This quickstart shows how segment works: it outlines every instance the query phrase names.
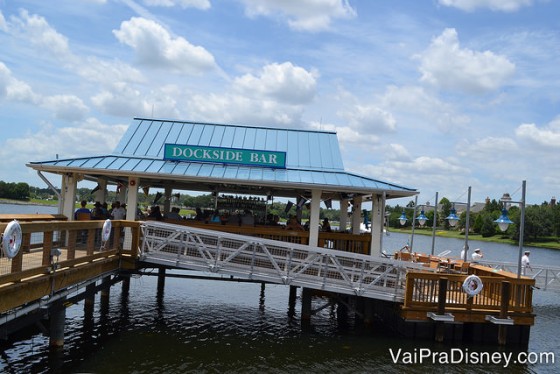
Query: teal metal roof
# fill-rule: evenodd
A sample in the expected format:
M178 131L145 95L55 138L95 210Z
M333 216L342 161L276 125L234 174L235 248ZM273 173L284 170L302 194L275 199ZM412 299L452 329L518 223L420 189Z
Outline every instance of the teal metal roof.
M123 137L113 153L122 155L163 159L164 144L178 144L252 150L262 150L286 152L286 167L291 169L331 171L344 171L336 133L321 131L309 131L233 125L213 124L194 122L159 120L135 118L133 123Z
M262 186L278 186L284 188L320 188L324 190L354 192L392 191L394 196L402 197L415 194L417 190L346 172L344 169L336 132L268 128L156 119L135 118L111 155L107 155L30 163L27 165L35 169L58 173L71 171L92 176L111 176L116 180L118 176L136 176L142 178L169 180L179 183L187 181L201 181L215 183L247 184ZM274 168L219 163L174 161L164 159L164 149L166 144L284 152L286 159L285 168Z

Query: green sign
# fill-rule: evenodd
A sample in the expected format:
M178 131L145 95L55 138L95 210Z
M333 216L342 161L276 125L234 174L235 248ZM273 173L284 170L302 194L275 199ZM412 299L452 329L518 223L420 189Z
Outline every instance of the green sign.
M240 164L250 166L255 166L273 168L285 168L286 152L278 152L259 150L251 150L231 148L211 147L195 146L171 144L165 144L164 155L164 160L199 162L206 162L230 164Z

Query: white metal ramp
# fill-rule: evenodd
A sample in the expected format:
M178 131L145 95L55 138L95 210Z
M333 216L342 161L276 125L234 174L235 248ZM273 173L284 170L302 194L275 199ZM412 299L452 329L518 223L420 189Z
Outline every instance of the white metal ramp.
M280 284L297 286L391 301L403 301L407 269L423 269L422 265L418 264L322 248L204 229L153 221L148 221L141 225L143 240L141 246L140 260L149 263L184 269L203 271Z
M550 266L535 264L530 264L531 268L526 270L524 275L533 279L535 279L535 288L544 291L550 290L551 291L560 291L560 267L556 266ZM480 261L480 265L486 265L498 270L502 270L517 274L518 270L518 263L514 263L490 261Z

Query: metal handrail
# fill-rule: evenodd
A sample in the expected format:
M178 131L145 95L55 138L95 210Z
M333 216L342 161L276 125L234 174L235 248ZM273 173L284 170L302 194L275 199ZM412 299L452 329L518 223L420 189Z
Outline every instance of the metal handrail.
M530 269L526 269L523 275L535 280L535 288L542 290L549 290L560 291L560 267L556 266L548 266L536 264L531 264ZM497 270L501 270L513 273L518 273L518 263L508 262L488 261L483 261L478 262L483 265L489 266Z
M148 221L141 224L142 240L140 247L140 261L179 268L225 274L242 278L265 281L274 283L312 288L328 291L394 301L403 301L408 269L425 269L423 264L407 262L323 248L228 233L198 228L153 221Z

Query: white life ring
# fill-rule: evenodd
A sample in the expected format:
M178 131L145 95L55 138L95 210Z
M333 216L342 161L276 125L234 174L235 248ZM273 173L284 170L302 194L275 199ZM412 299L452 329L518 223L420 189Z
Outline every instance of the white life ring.
M112 226L111 220L110 219L106 219L103 225L102 234L102 241L105 242L109 240L111 232Z
M3 234L2 243L2 248L4 253L8 258L12 258L16 256L21 246L22 242L22 231L20 226L17 220L12 220L7 226Z
M475 296L481 292L483 288L483 284L481 280L478 276L474 275L469 275L464 281L462 286L465 293L472 297Z

